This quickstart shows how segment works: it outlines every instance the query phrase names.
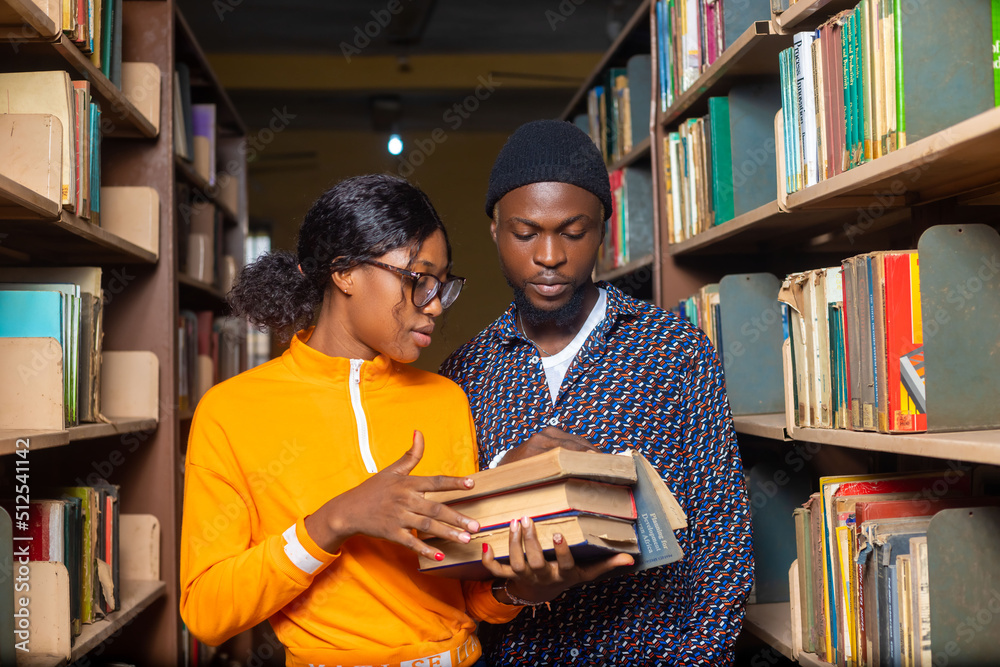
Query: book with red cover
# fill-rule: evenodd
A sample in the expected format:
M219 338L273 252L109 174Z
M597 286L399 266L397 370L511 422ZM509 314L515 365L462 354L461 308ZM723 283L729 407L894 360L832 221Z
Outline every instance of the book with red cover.
M14 523L15 549L28 545L28 557L30 561L47 561L64 562L65 554L65 544L64 521L66 500L31 500L27 507L27 513L18 511L14 501L4 499L0 503L10 515ZM19 540L18 537L30 537L30 540Z
M971 491L972 476L956 470L948 470L856 481L843 483L832 496L835 508L838 499L861 496L883 496L882 501L909 502L919 505L930 499L941 499L946 497L967 496ZM861 583L864 576L863 565L856 564L850 587L858 625L856 629L857 651L863 662L867 654L864 606L864 600ZM857 506L865 502L858 500L855 504L854 511L847 511L837 516L837 525L854 525L855 534L854 555L859 552L860 545L856 539L860 534L860 522L857 516ZM911 499L885 498L886 494L913 494ZM844 574L835 564L835 581L842 581ZM866 515L865 520L870 520Z
M887 432L921 432L927 430L927 423L919 278L919 258L915 251L884 254L885 295L886 379L887 404L879 404L879 424L885 424Z
M966 507L1000 506L1000 497L975 497L961 496L959 497L923 498L908 500L889 500L869 502L857 502L855 509L856 533L860 535L862 526L865 522L883 519L930 516L934 515L941 510Z

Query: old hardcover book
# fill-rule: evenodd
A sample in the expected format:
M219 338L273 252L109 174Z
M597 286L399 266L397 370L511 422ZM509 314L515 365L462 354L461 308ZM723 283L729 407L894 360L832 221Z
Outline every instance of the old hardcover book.
M606 482L612 484L633 484L636 480L636 467L631 456L574 451L558 448L537 456L476 473L471 476L475 483L473 489L427 493L426 498L435 502L447 503L479 497L550 481L572 477Z
M886 432L918 432L927 430L926 398L918 255L914 251L885 254L884 259L885 291L884 308L885 312L886 402L879 405L881 425L884 421Z
M479 522L482 530L487 530L505 525L524 516L536 519L552 515L576 512L605 515L628 520L636 519L636 508L630 487L579 479L565 479L469 500L454 502L450 506L457 511Z
M586 514L569 514L535 522L535 530L542 548L549 554L554 550L553 534L560 533L570 547L575 559L583 561L609 557L617 553L639 554L639 544L633 523L625 520ZM440 562L420 556L419 562L420 570L448 577L464 579L487 579L493 576L481 563L484 543L490 545L497 560L503 562L509 560L509 527L504 527L473 534L470 543L464 544L438 539L427 540L427 544L445 554L445 558Z

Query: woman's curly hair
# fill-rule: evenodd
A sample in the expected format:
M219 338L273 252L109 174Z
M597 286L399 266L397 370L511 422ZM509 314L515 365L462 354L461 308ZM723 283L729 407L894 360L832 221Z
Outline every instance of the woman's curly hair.
M233 314L245 316L256 327L274 332L283 341L312 324L321 305L333 272L349 268L402 247L412 247L411 257L415 256L423 242L437 230L445 231L443 223L424 192L404 179L385 174L357 176L337 183L317 199L306 214L299 231L297 255L286 251L267 253L243 268L228 297ZM448 244L448 260L451 261L451 248Z

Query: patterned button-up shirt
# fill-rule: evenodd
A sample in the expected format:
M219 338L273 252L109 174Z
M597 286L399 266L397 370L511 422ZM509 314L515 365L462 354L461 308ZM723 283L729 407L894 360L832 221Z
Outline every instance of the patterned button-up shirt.
M685 556L675 564L573 588L552 602L550 611L541 606L505 625L480 627L486 658L493 665L626 665L638 667L662 665L730 665L734 643L740 631L753 576L749 502L720 363L705 333L675 315L628 296L604 282L608 300L606 317L591 334L564 378L557 401L553 404L537 349L517 331L513 304L501 317L445 361L441 372L463 386L472 406L483 468L499 452L521 443L550 424L582 437L606 452L635 448L657 467L688 516L689 526L676 533Z

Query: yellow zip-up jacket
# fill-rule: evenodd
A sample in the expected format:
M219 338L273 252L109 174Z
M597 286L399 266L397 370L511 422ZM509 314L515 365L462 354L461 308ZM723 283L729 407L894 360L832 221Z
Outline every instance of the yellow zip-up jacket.
M380 356L371 362L329 357L304 344L309 334L302 332L282 356L213 387L200 401L193 421L186 459L180 574L182 617L192 634L214 646L268 618L285 648L288 667L352 665L471 665L480 654L474 619L497 623L509 622L521 608L497 603L487 582L463 582L419 573L416 554L398 544L363 536L352 537L337 554L326 553L308 536L302 521L333 497L352 488L400 458L412 444L414 428L424 432L426 453L412 475L469 475L478 469L474 428L468 401L460 388L451 381Z

